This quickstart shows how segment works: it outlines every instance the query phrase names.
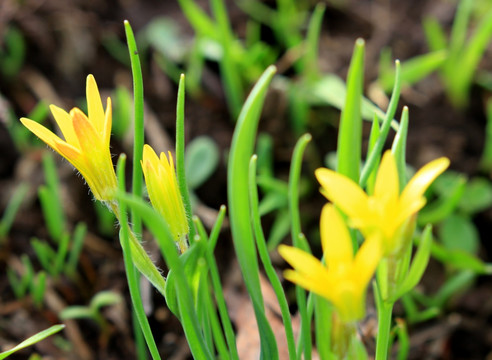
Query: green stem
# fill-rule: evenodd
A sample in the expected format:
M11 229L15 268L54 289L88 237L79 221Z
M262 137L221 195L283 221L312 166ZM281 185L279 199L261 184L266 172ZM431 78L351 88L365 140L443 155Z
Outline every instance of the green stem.
M125 19L124 24L131 64L133 80L134 96L134 138L133 161L132 184L132 193L138 197L142 197L143 179L141 164L143 154L144 136L144 108L143 81L140 60L133 31L129 22ZM131 215L134 233L138 236L142 229L141 220L137 212L132 211Z
M253 155L250 161L249 174L249 188L251 207L251 213L258 252L268 278L275 292L280 308L286 336L289 355L289 359L292 360L296 359L296 350L291 318L286 297L280 281L270 259L266 242L262 228L260 216L259 212L257 184L256 181L256 164L257 156Z
M375 360L386 360L388 355L390 338L391 323L392 317L392 312L394 303L385 301L380 298L377 300L378 314L378 330L376 346L376 353ZM377 299L380 295L376 295Z
M153 336L150 327L143 305L138 284L138 275L133 264L132 256L129 237L132 235L126 220L126 206L122 201L119 206L112 204L112 209L119 221L121 226L120 235L120 239L123 250L125 268L132 304L132 308L134 315L137 319L152 357L154 360L161 359ZM121 191L125 191L125 175L124 173L126 157L123 153L120 157L117 168L119 187Z
M125 19L124 24L132 71L134 94L134 139L133 160L132 183L132 193L138 197L142 197L143 191L143 177L141 165L141 161L143 156L144 134L144 105L143 82L141 65L133 31L129 22ZM131 211L131 216L133 232L138 238L142 231L142 224L140 216L137 211ZM127 271L130 278L134 278L138 282L140 277L139 273L131 263ZM139 359L145 359L147 356L142 356L143 352L141 346L141 334L136 333ZM130 268L133 273L131 276L128 272ZM138 297L140 300L140 292L138 288ZM139 314L135 314L136 317L139 318Z
M195 231L192 218L192 208L186 179L185 166L185 141L184 118L185 88L185 76L182 74L179 82L176 111L176 146L175 150L176 154L176 170L179 189L182 197L188 223L189 231L189 238L190 244L194 243Z
M304 150L311 139L311 134L304 134L298 141L295 147L292 158L289 176L289 209L291 221L291 233L293 245L298 248L308 251L304 242L301 241L302 234L299 207L299 185L302 161ZM301 318L301 326L303 337L298 339L302 344L305 359L311 359L311 334L309 330L311 326L311 318L308 314L306 304L306 291L300 287L296 285L296 298ZM296 357L300 358L302 352L299 352Z
M194 219L197 231L202 239L207 242L207 248L205 252L205 258L209 269L212 286L223 329L229 350L227 358L221 357L227 359L239 360L236 344L236 339L226 304L220 279L218 267L213 254L217 238L225 216L226 207L222 204L216 222L211 232L210 238L208 237L202 223L199 218L195 216ZM210 316L212 317L216 317L216 313Z

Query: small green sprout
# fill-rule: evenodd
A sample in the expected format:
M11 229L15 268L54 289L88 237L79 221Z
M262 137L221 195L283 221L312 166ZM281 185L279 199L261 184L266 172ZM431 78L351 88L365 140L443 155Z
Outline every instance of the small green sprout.
M7 79L13 79L19 72L23 65L26 51L26 46L24 38L20 30L13 26L8 26L4 32L3 38L0 42L5 45L0 47L0 71Z
M37 308L40 308L43 302L46 285L46 273L42 271L35 275L34 272L33 266L27 255L23 254L21 257L21 263L23 267L20 279L15 270L11 266L7 270L7 276L15 296L20 299L30 293L34 304Z
M492 8L489 7L486 12L482 14L475 28L473 34L469 35L469 24L475 2L474 0L460 0L456 12L449 40L447 40L443 29L436 20L432 18L428 18L424 20L424 30L430 49L434 52L443 50L447 50L447 57L440 69L440 73L444 86L446 92L450 100L456 107L461 108L465 107L468 103L470 90L473 83L475 74L486 49L492 38Z
M22 183L17 186L12 195L10 199L2 217L0 220L0 243L4 242L9 232L17 214L22 203L26 195L29 190L29 185L25 183Z
M73 319L90 319L96 322L103 332L107 331L109 327L109 324L101 312L103 307L114 305L121 303L123 299L121 295L112 291L102 291L93 296L88 306L69 306L62 310L59 315L62 320Z

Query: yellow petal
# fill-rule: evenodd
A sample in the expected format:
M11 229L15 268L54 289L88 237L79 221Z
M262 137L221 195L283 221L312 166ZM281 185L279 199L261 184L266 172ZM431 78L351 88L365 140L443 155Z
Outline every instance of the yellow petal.
M384 153L377 175L375 185L374 193L374 197L385 203L389 203L396 204L399 194L399 182L397 168L395 160L392 153L389 150Z
M432 161L421 168L411 179L403 191L400 198L400 203L402 208L411 204L417 199L421 198L432 182L449 167L450 160L444 157Z
M324 191L322 193L339 208L350 217L358 217L365 216L368 212L368 198L364 191L354 182L347 177L325 168L319 168L314 172Z
M354 260L352 271L354 281L358 284L357 288L361 289L365 289L372 277L383 254L382 242L380 236L375 235L366 239L358 250Z
M111 99L109 96L107 99L107 103L104 122L104 131L102 136L105 146L109 148L112 125L112 104Z
M285 279L298 285L309 291L311 291L326 298L332 302L333 297L331 291L336 284L332 281L326 276L326 268L323 273L319 273L318 276L314 277L307 276L304 274L289 269L284 271L283 275Z
M109 148L106 148L101 142L102 139L93 125L82 111L77 108L71 109L70 115L72 118L73 123L73 127L79 141L81 151L86 157L90 158L93 156L98 157L102 156L101 152L105 151L109 151Z
M79 147L78 139L73 128L72 120L69 114L64 110L54 105L50 105L50 109L56 122L60 129L65 139L65 141L71 144L77 148Z
M298 273L309 276L311 274L320 274L326 271L326 269L321 263L318 259L302 250L291 246L281 245L277 248L279 253Z
M93 75L88 75L87 78L86 89L86 93L88 109L88 118L95 128L100 136L104 134L105 126L105 116L99 91L95 80Z
M53 149L56 150L56 141L63 141L56 135L45 127L38 123L34 121L27 118L21 118L20 120L25 127L27 128Z
M320 223L321 241L324 255L329 271L337 271L338 268L343 267L350 266L353 258L353 248L351 239L347 228L343 219L332 204L328 204L323 207L321 215Z
M144 145L143 154L143 160L144 162L148 161L152 164L154 168L157 168L159 160L159 159L156 154L152 147L146 144Z

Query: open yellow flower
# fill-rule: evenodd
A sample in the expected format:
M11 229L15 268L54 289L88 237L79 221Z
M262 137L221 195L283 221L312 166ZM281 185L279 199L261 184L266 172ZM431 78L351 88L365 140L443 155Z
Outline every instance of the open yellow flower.
M149 197L153 207L162 215L168 224L170 231L178 245L182 254L188 247L187 240L189 229L182 198L178 185L172 156L169 151L169 161L164 153L160 153L160 159L149 145L144 145L142 167Z
M103 201L112 201L117 184L116 177L110 154L109 147L112 121L111 98L107 99L106 111L104 111L97 85L93 76L89 75L87 79L86 93L88 108L88 117L80 109L74 108L68 113L62 109L53 105L49 107L65 139L63 140L45 127L36 122L26 118L21 118L20 121L32 132L71 163L84 177L96 199Z
M360 230L366 237L376 232L381 234L384 242L385 250L385 256L399 251L403 245L402 238L407 229L406 225L426 203L425 192L430 185L449 165L449 159L442 157L427 164L418 171L400 194L398 173L395 160L391 151L387 151L383 156L376 178L374 192L372 196L367 195L356 183L347 177L325 168L316 169L315 174L322 187L322 193L348 216L350 225Z
M313 256L300 249L280 244L278 250L280 254L295 270L285 270L284 277L290 281L329 300L334 306L343 321L349 322L361 319L365 312L365 296L367 287L374 273L382 254L382 246L378 235L367 238L355 255L353 250L352 241L344 221L332 205L328 204L323 207L320 222L321 242L326 266Z

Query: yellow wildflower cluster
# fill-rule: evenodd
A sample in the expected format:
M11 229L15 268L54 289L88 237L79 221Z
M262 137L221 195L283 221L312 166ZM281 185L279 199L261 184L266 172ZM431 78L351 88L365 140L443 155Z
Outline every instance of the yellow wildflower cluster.
M23 117L20 121L32 132L71 163L82 175L87 182L96 200L114 202L114 197L118 186L110 152L110 140L112 120L111 100L108 96L106 110L104 111L96 81L93 76L88 75L86 91L88 110L88 116L79 109L74 107L69 113L51 104L50 108L65 140L63 140L45 127L34 121ZM150 146L144 145L142 166L150 199L154 207L166 220L181 252L187 249L188 224L180 192L177 183L172 156L169 152L169 161L163 153L159 159Z
M322 187L321 193L334 204L325 206L321 216L321 238L326 266L310 255L301 250L285 246L279 247L279 252L295 269L285 271L285 278L328 299L335 307L344 321L353 321L362 318L364 314L364 302L366 289L382 257L398 256L409 243L410 237L407 233L412 229L416 214L426 204L424 193L430 185L449 165L448 158L440 158L429 163L419 170L400 194L397 168L393 154L388 150L383 156L376 178L374 194L369 196L352 180L334 171L323 168L316 170L316 176ZM347 215L349 225L361 231L365 240L355 256L350 237L344 221L332 206L335 205Z

